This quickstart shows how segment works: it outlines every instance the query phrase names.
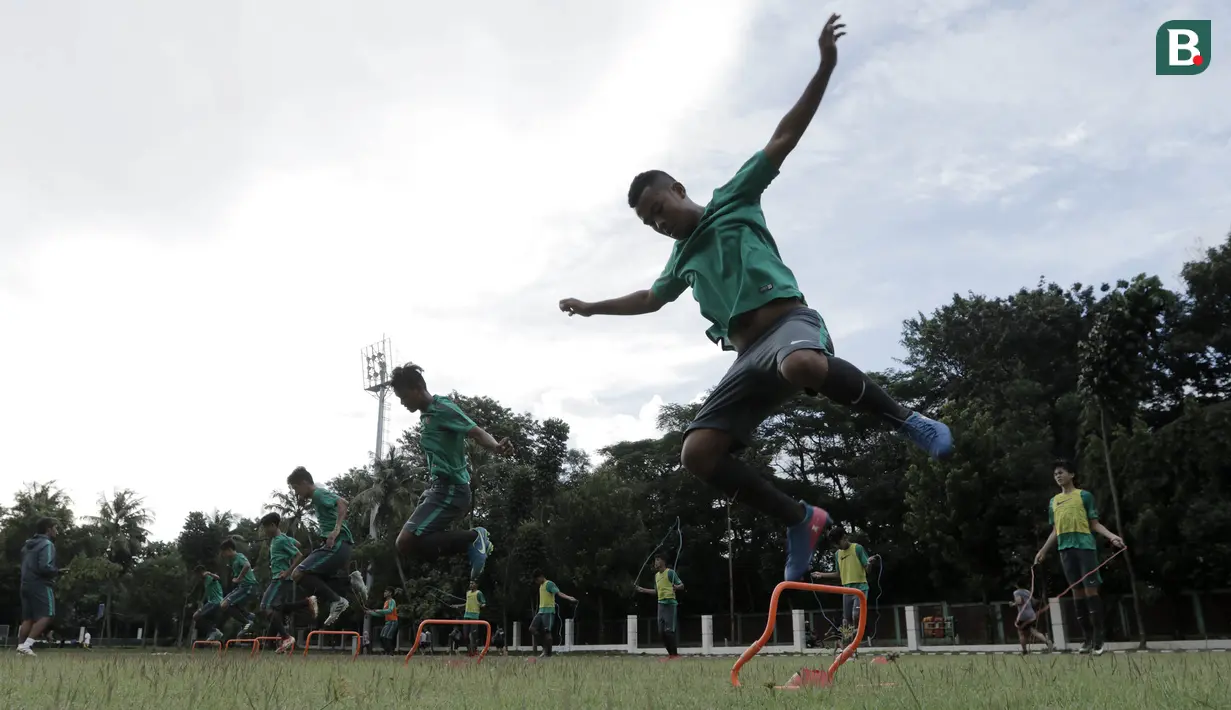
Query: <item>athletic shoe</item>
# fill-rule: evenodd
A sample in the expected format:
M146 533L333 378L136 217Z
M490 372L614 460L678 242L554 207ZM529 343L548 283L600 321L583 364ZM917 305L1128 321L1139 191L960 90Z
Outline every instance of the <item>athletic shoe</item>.
M787 529L787 560L784 571L785 581L800 581L807 572L818 544L825 535L832 522L826 510L803 503L805 514L804 520Z
M218 629L216 629L206 636L206 641L217 642L221 642L225 635Z
M1085 641L1078 651L1078 654L1082 655L1086 655L1092 653L1092 645L1090 641Z
M928 453L932 458L944 460L952 454L953 442L950 430L944 423L922 416L916 412L911 414L898 430L898 434L909 440Z
M471 580L478 579L484 569L487 558L490 552L494 550L494 546L490 542L488 531L482 527L473 528L477 534L476 538L468 550L468 557L471 567Z
M314 595L309 597L305 600L311 615L311 617L314 622L319 616L319 604L316 596Z
M278 654L292 652L294 645L294 638L287 635L280 643L276 651Z
M247 634L255 623L256 619L255 614L249 614L246 622L240 630L238 636L243 636Z
M17 652L20 654L31 657L35 657L36 655L32 648L24 645L20 645L16 647Z
M1104 642L1100 642L1093 648L1092 655L1096 656L1100 656L1104 654L1107 650L1106 644Z
M360 599L367 599L369 594L369 590L363 580L361 573L357 570L350 572L349 581L352 589Z
M349 607L349 603L345 598L339 597L339 599L331 604L329 610L329 614L324 623L325 627L333 624L337 621L341 614L345 612Z

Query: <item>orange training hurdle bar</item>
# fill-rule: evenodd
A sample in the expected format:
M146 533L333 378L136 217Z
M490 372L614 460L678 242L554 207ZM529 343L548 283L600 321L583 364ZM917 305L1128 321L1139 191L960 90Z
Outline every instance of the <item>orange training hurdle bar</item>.
M251 644L254 649L258 643L256 639L249 639L235 638L226 641L224 649L229 652L230 648L232 644Z
M838 594L853 595L858 598L861 611L857 631L853 640L841 653L828 670L828 675L832 678L838 668L854 654L863 639L866 623L866 595L860 590L854 588L798 582L782 582L775 587L770 600L767 625L761 637L740 656L731 671L731 685L740 688L739 673L742 667L764 647L771 637L776 623L777 608L780 596L785 590L800 590Z
M284 641L282 637L270 636L261 636L253 639L254 643L252 649L251 655L256 656L261 649L261 642L268 640L278 642ZM295 644L293 637L291 640L291 646L287 653L287 657L293 657Z
M414 642L404 661L404 665L407 665L410 659L418 649L425 625L463 625L482 626L486 628L486 638L484 647L477 658L475 663L480 663L488 652L491 642L491 627L487 621L471 619L428 619L422 621L418 627Z
M353 637L353 641L354 651L352 656L352 660L358 657L361 643L359 632L351 631L317 630L310 631L305 641L304 654L305 658L309 650L312 637L316 635L332 635Z
M198 646L214 646L218 647L218 653L222 654L222 645L219 641L199 640L193 642L190 655L195 655L195 651Z

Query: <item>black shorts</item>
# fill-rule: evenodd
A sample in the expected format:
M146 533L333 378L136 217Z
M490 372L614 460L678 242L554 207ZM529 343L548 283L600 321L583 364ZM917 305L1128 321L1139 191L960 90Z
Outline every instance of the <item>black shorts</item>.
M657 623L659 634L675 633L676 629L677 609L677 605L659 603L657 613Z
M422 495L417 506L403 527L403 530L417 536L445 531L451 528L454 523L461 520L471 511L471 489L469 484L451 483L437 479Z
M51 587L47 585L20 586L21 621L36 621L40 619L53 617L55 613L55 604L54 593Z
M1060 551L1060 559L1065 576L1070 585L1076 585L1078 581L1085 577L1081 585L1084 589L1097 589L1101 584L1101 574L1094 570L1099 566L1097 551L1088 549L1069 548ZM1092 571L1093 573L1085 576Z
M329 578L339 571L344 569L350 558L353 543L337 540L333 549L317 548L301 561L297 568L300 572L312 574L321 578Z
M786 381L779 372L780 365L787 356L799 350L815 350L832 356L832 341L823 320L817 311L801 306L783 316L756 341L738 356L727 372L707 397L686 433L696 429L714 429L728 432L736 449L748 446L757 427L781 405L802 391Z
M273 579L266 588L260 600L259 609L264 612L271 610L285 601L289 601L293 596L294 583L289 579Z
M554 627L556 614L552 613L546 613L540 612L536 614L531 623L530 628L531 633L543 633L541 632L551 633Z

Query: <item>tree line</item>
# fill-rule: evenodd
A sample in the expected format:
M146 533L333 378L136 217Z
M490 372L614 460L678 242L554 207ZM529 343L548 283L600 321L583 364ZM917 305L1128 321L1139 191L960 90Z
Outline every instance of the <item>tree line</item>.
M1026 581L1034 554L1047 535L1046 503L1055 490L1050 464L1058 457L1078 461L1081 486L1094 492L1106 523L1130 544L1129 565L1107 567L1107 584L1144 601L1181 591L1225 588L1231 581L1231 234L1224 242L1183 266L1181 290L1143 274L1095 287L1044 282L1005 296L966 294L903 323L901 366L877 375L893 395L948 422L955 434L956 453L948 463L931 462L867 418L802 394L764 422L756 445L742 455L794 495L822 504L884 561L882 602L989 601ZM658 438L616 443L592 455L570 448L567 422L517 413L489 397L452 393L459 406L496 438L510 437L517 451L511 459L471 450L475 504L468 523L487 527L496 546L482 581L491 620L527 621L535 600L530 571L540 567L567 592L582 596L581 618L612 621L650 608L631 591L639 569L678 518L681 531L666 544L687 584L684 614L763 611L782 567L783 530L691 479L678 465L683 432L698 404L668 404L660 411ZM58 555L69 571L58 583L59 625L90 627L103 636L136 631L181 636L201 590L190 570L199 563L221 572L217 546L228 536L239 541L263 583L268 576L268 552L254 519L218 511L189 513L176 540L150 540L150 514L138 492L125 489L101 496L92 515L76 515L73 502L52 482L27 483L0 513L0 620L17 622L20 549L42 515L59 520ZM447 616L467 577L461 558L428 565L398 560L392 542L427 484L415 426L369 462L336 475L326 485L351 502L350 524L357 541L352 565L370 580L375 598L385 586L400 587L403 619ZM316 542L311 511L283 487L271 492L264 510L281 513L287 532L308 546ZM343 623L360 624L358 608Z

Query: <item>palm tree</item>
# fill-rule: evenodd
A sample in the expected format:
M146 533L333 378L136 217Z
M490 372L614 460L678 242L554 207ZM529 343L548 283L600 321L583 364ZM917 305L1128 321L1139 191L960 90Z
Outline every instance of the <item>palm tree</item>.
M310 502L299 499L291 490L275 490L270 493L271 499L265 506L266 512L276 512L287 525L286 533L292 537L297 538L301 527L308 527L314 522Z
M98 500L99 512L97 516L89 516L85 519L96 528L105 545L105 553L109 560L121 566L121 578L130 571L135 559L150 536L147 527L153 520L153 515L144 506L144 500L129 488L112 492L111 497L101 493ZM115 583L107 585L104 625L104 634L110 637L111 627L112 600Z

